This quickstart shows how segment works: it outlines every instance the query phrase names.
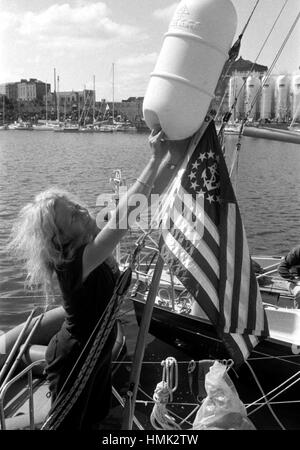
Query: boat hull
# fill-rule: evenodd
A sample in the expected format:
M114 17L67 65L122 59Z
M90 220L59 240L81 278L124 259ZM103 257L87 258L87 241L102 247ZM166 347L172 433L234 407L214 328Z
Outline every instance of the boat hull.
M222 341L209 321L203 319L199 319L188 314L179 314L160 306L154 305L149 332L158 339L182 351L194 360L211 359L229 359L230 357ZM265 392L273 389L300 370L300 347L293 349L291 344L272 339L267 339L262 341L255 347L247 361L252 368ZM247 364L243 364L238 370L238 380L234 380L241 393L244 402L252 402L260 392ZM132 298L137 321L140 326L145 303L140 297ZM284 400L299 398L299 383L285 391ZM298 404L298 411L300 414L300 408Z

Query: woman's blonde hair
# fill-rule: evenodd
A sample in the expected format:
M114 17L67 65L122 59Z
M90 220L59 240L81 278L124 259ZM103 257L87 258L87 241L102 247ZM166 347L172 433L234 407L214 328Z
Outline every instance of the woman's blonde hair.
M72 249L68 249L68 255L64 255L63 246L60 236L60 231L57 226L55 220L55 203L57 199L62 198L72 202L78 202L74 195L57 187L53 187L36 195L33 202L28 204L22 208L15 223L12 228L10 241L7 246L7 250L14 256L23 263L23 267L27 273L26 282L27 287L34 289L42 289L47 296L53 292L53 274L56 267L70 259Z

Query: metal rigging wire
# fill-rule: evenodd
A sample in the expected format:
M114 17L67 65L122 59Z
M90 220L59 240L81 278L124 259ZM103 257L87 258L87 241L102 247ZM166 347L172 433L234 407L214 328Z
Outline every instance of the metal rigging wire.
M272 26L255 59L240 89L235 98L235 100L229 109L229 116L227 120L228 121L231 114L231 112L235 107L238 99L246 83L247 78L248 78L253 71L256 63L264 48L279 19L282 14L284 9L286 6L289 0L285 0L285 2L275 20ZM258 6L259 0L258 0L255 5L241 34L238 39L240 39L245 31L250 22L251 19L256 8ZM225 98L226 92L225 92L216 115L217 118Z
M263 43L261 48L246 77L243 84L240 89L237 95L233 104L230 108L231 112L236 105L238 98L242 91L246 83L247 78L248 78L253 71L256 63L263 50L279 19L282 14L284 9L286 6L289 0L285 0L285 2L275 20L266 38ZM264 85L267 80L271 72L267 71L267 76L264 82ZM260 94L263 85L259 91ZM273 70L273 66L271 65L271 66ZM251 111L253 107L249 110Z
M274 68L283 50L293 31L300 17L300 12L299 12L294 21L285 38L274 59L265 77L264 81L260 87L253 100L250 110L248 114L251 112L257 100L257 99L261 92L263 88ZM287 3L288 0L286 0Z
M219 83L223 81L226 77L227 76L229 71L237 57L239 53L242 38L245 32L256 9L258 5L260 0L257 0L255 5L251 12L251 13L242 31L239 35L238 38L231 48L228 53L229 57L227 61L229 61L229 64L227 68L225 73L220 77ZM224 95L220 103L220 105L216 114L216 118L217 117L219 113L224 100L225 99L226 91L225 91Z

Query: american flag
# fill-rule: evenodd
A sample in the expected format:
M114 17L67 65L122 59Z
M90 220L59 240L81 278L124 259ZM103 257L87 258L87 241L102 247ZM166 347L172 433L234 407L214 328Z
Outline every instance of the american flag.
M225 345L237 367L246 359L259 340L268 336L268 328L266 316L256 278L253 270L246 237L239 209L213 121L211 121L189 159L175 190L172 194L171 205L163 219L160 250L164 260L208 317Z

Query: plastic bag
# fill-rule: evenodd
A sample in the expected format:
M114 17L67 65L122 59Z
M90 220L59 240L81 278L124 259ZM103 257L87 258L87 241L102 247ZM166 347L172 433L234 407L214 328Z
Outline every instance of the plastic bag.
M205 380L205 387L207 395L198 411L193 424L193 430L254 430L256 429L252 423L247 417L246 408L239 398L238 394L229 376L226 371L226 366L216 360L206 375Z

